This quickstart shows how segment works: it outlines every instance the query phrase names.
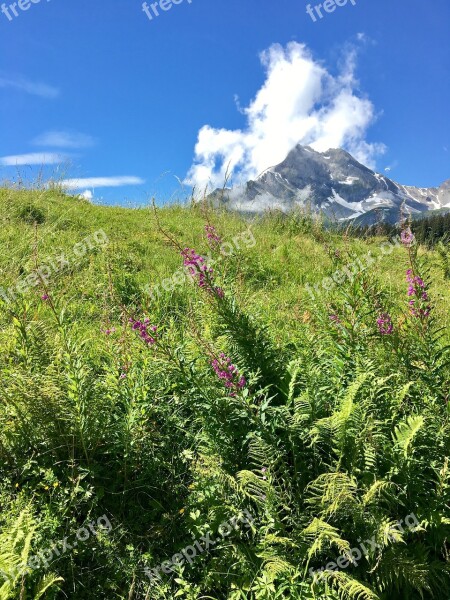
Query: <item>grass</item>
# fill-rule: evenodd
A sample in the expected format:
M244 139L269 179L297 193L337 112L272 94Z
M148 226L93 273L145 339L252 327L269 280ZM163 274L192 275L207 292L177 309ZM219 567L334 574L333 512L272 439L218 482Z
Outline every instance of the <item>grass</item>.
M330 231L304 215L268 214L252 222L202 205L131 209L99 206L63 194L58 190L17 190L2 188L0 192L0 293L12 288L17 298L0 302L0 470L1 525L7 550L0 549L0 571L6 574L0 600L46 597L149 599L172 598L255 599L289 598L448 599L450 499L448 400L449 288L441 253L377 238L359 239ZM104 514L112 529L92 535L61 556L55 555L37 569L16 567L65 538L74 539L75 533ZM213 549L152 581L144 569L155 568L209 532L218 541ZM378 545L355 565L326 571L323 578L312 580L307 571L335 562L363 540L375 539ZM215 261L201 288L199 271L173 282L183 265L182 248L192 248ZM222 255L204 236L207 223L234 248L229 256ZM421 301L421 283L408 298L405 271L410 268L423 279L430 301ZM228 539L218 537L219 525L231 519L235 525ZM412 297L417 311L431 304L431 315L413 316L407 306ZM395 523L414 513L415 527L398 531ZM393 332L382 336L377 321L385 313ZM38 285L16 287L34 273L45 275ZM149 318L147 330L133 330L130 320L141 322ZM237 519L245 511L253 517L250 529ZM144 343L145 334L156 342Z

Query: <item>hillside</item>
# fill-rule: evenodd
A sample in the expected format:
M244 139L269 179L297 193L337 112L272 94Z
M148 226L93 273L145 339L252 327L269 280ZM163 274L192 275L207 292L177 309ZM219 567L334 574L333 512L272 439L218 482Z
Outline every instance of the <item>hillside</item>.
M84 318L81 323L97 325L103 314L97 300L104 295L109 279L107 263L117 287L138 295L137 300L145 304L148 295L144 293L145 287L159 284L181 267L180 257L157 230L152 208L131 210L125 208L96 206L86 201L68 197L55 191L41 192L13 192L3 189L0 193L0 240L3 251L0 256L1 287L6 288L22 274L27 274L34 268L34 249L37 236L39 264L46 264L46 257L56 257L61 250L74 258L73 246L99 229L103 229L109 239L108 252L90 252L72 268L65 267L51 283L69 304L74 301ZM344 262L352 263L355 257L364 257L369 251L377 257L381 255L380 245L385 238L355 239L325 233L319 225L313 226L307 216L299 220L295 214L291 220L282 219L275 215L251 222L256 241L254 246L243 244L240 252L231 257L239 274L234 284L242 284L240 291L257 311L261 311L289 336L305 308L310 308L306 284L314 285L333 272L336 258L330 255L330 246L342 254ZM205 218L202 211L176 206L161 210L161 221L184 246L205 248L204 235ZM399 294L404 288L404 271L406 263L403 250L394 244L392 254L383 258L373 271L387 286ZM235 213L216 211L213 215L214 222L226 241L246 230L249 222ZM448 288L442 277L438 254L426 253L439 303L437 308L444 315L448 307ZM164 292L164 304L172 299L174 303L187 301L189 286L178 286L173 292ZM34 227L34 210L39 212L37 234ZM72 298L75 292L84 298L82 304Z
M53 190L9 190L0 188L0 500L2 508L0 534L0 600L31 598L116 598L132 600L194 598L269 600L273 598L397 600L421 598L447 600L450 595L449 535L450 530L449 411L449 285L440 254L405 241L374 237L362 239L325 230L319 221L299 213L286 218L271 212L254 221L205 204L135 209L98 206Z

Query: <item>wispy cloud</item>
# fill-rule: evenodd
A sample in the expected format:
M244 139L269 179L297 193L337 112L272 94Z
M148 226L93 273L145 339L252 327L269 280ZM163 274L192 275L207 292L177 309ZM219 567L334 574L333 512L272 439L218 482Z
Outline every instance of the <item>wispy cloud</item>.
M0 88L12 88L29 94L51 99L51 98L55 98L60 95L60 90L47 84L40 82L35 82L22 78L15 78L15 79L0 77Z
M48 131L41 134L32 141L32 145L59 148L84 148L94 146L96 142L95 138L89 135L77 132L65 131L60 130L58 131Z
M0 166L40 165L44 165L59 164L67 161L69 157L66 155L58 153L28 153L30 154L15 155L0 157Z
M70 179L62 180L62 185L67 188L73 190L77 189L90 188L113 187L117 187L129 185L139 185L145 183L145 181L139 177L131 176L117 176L113 177L96 177L92 178Z

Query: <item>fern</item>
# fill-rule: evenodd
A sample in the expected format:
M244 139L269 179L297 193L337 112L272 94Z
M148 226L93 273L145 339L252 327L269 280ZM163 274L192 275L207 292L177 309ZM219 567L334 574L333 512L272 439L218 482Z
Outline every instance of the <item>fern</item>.
M402 423L395 428L394 439L400 451L403 452L405 458L408 457L410 449L415 438L424 425L425 421L422 416L410 416Z
M26 587L28 578L34 578L30 569L27 565L30 555L32 544L36 531L36 526L30 508L26 508L21 511L16 520L11 526L0 534L0 575L5 581L0 587L0 600L13 600L18 597L22 598ZM54 587L59 582L63 582L62 578L52 574L47 574L34 585L33 596L34 600L42 598L46 591Z

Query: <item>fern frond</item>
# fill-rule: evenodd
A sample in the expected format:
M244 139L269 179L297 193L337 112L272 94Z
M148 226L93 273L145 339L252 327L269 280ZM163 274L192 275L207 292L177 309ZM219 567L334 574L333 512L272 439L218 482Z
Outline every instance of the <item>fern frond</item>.
M38 600L43 597L47 590L55 586L56 583L65 581L64 579L55 575L50 573L45 575L39 583L37 587L34 592L34 600Z
M358 504L357 495L358 486L356 480L344 473L339 472L335 473L325 473L321 475L308 485L306 491L309 495L307 502L320 511L322 516L331 516L336 514L342 510L346 514L353 511Z
M394 436L394 440L399 449L401 450L407 459L409 450L409 449L414 439L425 423L424 417L420 416L409 416L406 420L395 428Z
M371 589L366 585L342 571L323 571L323 576L331 587L335 589L342 600L380 600L380 597Z
M337 547L340 553L343 554L351 559L350 552L350 543L340 537L338 529L332 526L326 522L315 517L314 519L301 533L302 537L310 544L307 554L308 558L310 559L327 549L333 546Z

